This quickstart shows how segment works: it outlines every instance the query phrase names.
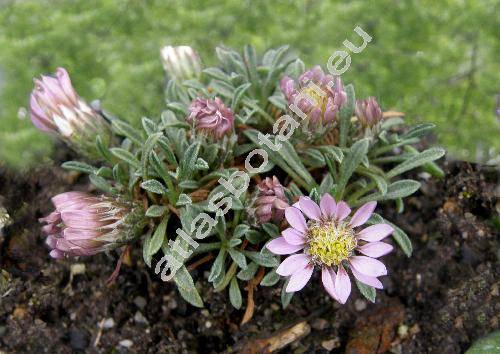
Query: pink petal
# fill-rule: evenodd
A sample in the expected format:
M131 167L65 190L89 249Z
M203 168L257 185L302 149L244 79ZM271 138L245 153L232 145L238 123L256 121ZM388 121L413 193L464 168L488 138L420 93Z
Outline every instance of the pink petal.
M319 207L311 198L307 197L300 197L299 200L300 209L308 218L319 221L321 217L321 211Z
M384 275L387 275L387 269L383 263L375 259L369 257L363 256L354 256L349 259L351 265L359 272L365 275L372 277L376 277Z
M52 234L56 233L60 231L60 228L55 224L49 224L42 227L42 232L46 234Z
M345 304L350 294L351 290L351 283L348 275L342 265L339 265L337 275L335 281L335 291L338 297L338 301L342 304Z
M322 197L320 201L320 207L323 214L324 215L329 217L333 217L335 214L337 207L335 199L329 194L327 193L322 196Z
M288 257L280 264L276 270L276 273L282 276L288 276L294 273L300 269L304 268L309 264L310 260L309 256L302 253L300 254L295 254Z
M393 250L393 246L389 244L382 242L370 242L357 248L358 251L368 256L373 258L377 258L387 254L391 252Z
M332 267L323 267L322 270L322 282L325 289L331 297L338 301L338 297L335 291L335 287L334 283L336 276L335 272L330 268Z
M372 277L364 275L365 274L360 273L353 268L351 268L351 270L356 279L365 284L373 287L379 289L383 289L383 285L382 284L376 277Z
M40 107L33 93L30 96L30 114L32 122L36 128L44 132L54 133L55 127L54 122L49 119L45 113Z
M77 192L73 191L71 192L67 192L59 194L55 196L51 199L57 210L61 206L65 203L75 201L75 199L81 200L81 199L89 197L93 197L92 196L86 193L82 192Z
M39 219L39 222L43 223L60 223L61 221L61 216L59 212L55 211L53 211L48 216Z
M49 235L46 239L46 244L52 249L54 249L56 247L57 243L57 238L51 235Z
M42 74L42 80L44 83L47 90L54 99L55 100L65 105L70 106L71 106L72 103L62 89L57 79L49 76L43 76Z
M266 246L269 250L275 254L282 255L290 254L296 252L304 247L303 245L292 245L287 242L286 241L284 237L279 237L269 242Z
M379 241L386 237L390 235L394 230L390 225L386 224L377 224L368 227L360 231L357 235L358 239L359 239L371 242Z
M314 267L311 265L309 265L304 268L299 270L292 274L288 283L286 290L286 292L295 292L301 290L307 283L311 277L313 272Z
M368 202L359 208L355 213L351 219L350 223L348 224L352 227L355 227L363 225L371 216L373 213L377 204L377 202Z
M306 242L304 235L295 229L293 228L286 228L282 233L282 235L289 244L296 245L302 245Z
M55 259L62 259L64 257L64 253L62 251L55 249L54 249L50 252L50 256Z
M106 221L102 221L98 219L96 214L92 214L88 212L84 211L64 211L61 213L61 217L65 225L66 226L72 228L92 229L101 227L105 226L110 223Z
M75 91L73 87L69 76L67 72L64 68L58 68L56 71L56 76L59 81L59 83L67 96L72 100L75 105L77 101L77 96Z
M104 232L100 231L96 229L89 229L91 230L76 228L68 227L63 230L63 232L64 238L70 241L75 240L90 239L94 239L100 237L104 235Z
M350 214L351 210L347 204L343 201L342 201L337 204L337 209L335 215L336 219L340 221L344 220L349 214Z
M298 209L294 207L289 207L285 209L285 216L289 224L294 228L303 233L307 232L307 225L304 217L301 211Z

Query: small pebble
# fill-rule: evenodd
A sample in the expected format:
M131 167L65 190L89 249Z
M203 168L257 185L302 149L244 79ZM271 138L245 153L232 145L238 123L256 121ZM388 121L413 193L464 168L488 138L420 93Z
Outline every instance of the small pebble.
M71 274L74 275L84 274L86 269L85 264L81 263L75 263L77 264L72 264L70 270Z
M141 312L137 311L134 316L134 321L138 324L144 325L148 325L149 324L147 319Z
M123 340L122 339L119 343L119 345L126 348L130 348L133 344L133 342L131 340L127 339Z
M422 278L421 274L417 273L416 276L416 285L419 287L421 284Z
M173 297L168 303L168 308L171 309L176 309L178 305L176 300Z
M211 328L212 327L212 323L210 321L206 321L205 323L205 327L207 328Z
M146 301L143 297L139 296L137 296L133 301L136 306L140 309L142 309L146 306L147 302Z
M105 329L109 329L114 327L115 323L113 318L109 318L107 319L103 322L102 328L103 327Z
M321 342L322 347L328 351L330 351L339 346L339 340L338 338L334 338L329 340L323 341Z
M359 312L364 310L365 308L366 310L367 305L365 301L360 299L357 299L355 302L355 310Z
M70 345L73 349L78 350L83 350L87 348L88 344L88 342L87 337L85 333L79 330L71 330L69 334L70 340Z
M419 177L424 180L427 180L431 178L431 175L427 172L422 172L418 174Z
M405 325L403 324L399 326L397 331L399 336L402 338L405 338L407 336L409 328Z
M76 313L70 313L70 320L73 321L76 319Z
M314 329L318 330L322 330L327 328L329 324L327 320L322 318L319 318L314 321L313 322L311 325Z

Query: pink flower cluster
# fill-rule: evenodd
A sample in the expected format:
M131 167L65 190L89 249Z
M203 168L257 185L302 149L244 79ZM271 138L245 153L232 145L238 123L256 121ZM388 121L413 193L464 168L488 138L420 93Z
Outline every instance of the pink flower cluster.
M332 123L337 119L340 108L347 100L347 96L344 90L340 77L335 78L331 75L326 75L320 66L316 66L304 72L298 79L298 83L288 76L284 76L281 80L280 85L281 89L290 105L297 105L300 110L304 113L313 124L327 124Z

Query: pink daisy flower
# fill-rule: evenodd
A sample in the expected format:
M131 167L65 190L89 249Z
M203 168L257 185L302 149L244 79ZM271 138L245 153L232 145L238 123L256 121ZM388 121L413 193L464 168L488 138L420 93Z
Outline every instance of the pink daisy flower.
M365 284L378 289L383 289L382 284L377 277L388 274L384 264L376 259L392 251L393 247L389 244L380 241L391 234L395 230L388 224L378 224L360 229L372 215L377 203L371 202L364 204L349 218L351 211L350 207L342 200L338 204L330 194L324 194L321 199L319 207L310 197L301 197L297 203L285 210L285 217L291 227L283 231L281 236L268 243L267 248L272 252L279 255L290 255L280 265L275 272L282 276L291 276L285 292L295 292L301 290L307 283L311 277L316 266L322 270L322 283L329 295L342 304L346 303L351 291L351 282L346 268L350 269L356 279Z

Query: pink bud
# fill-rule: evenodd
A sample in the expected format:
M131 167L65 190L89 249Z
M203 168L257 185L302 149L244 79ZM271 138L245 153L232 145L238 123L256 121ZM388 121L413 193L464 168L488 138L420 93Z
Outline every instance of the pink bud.
M46 243L51 249L50 255L54 258L59 258L71 256L86 256L116 248L133 239L137 236L145 225L143 208L132 203L105 196L98 197L82 192L66 192L53 197L52 201L57 209L39 221L48 225L43 226L42 230L47 236Z
M58 68L56 72L55 76L46 76L42 75L41 79L34 79L35 87L30 96L30 109L31 119L36 128L46 133L50 133L58 137L74 148L88 157L94 157L98 156L96 151L95 142L97 135L100 135L104 143L110 142L111 132L109 125L100 114L95 111L83 100L78 96L72 85L67 71L63 68Z
M272 178L268 177L258 184L258 195L254 205L255 205L255 214L259 223L273 222L278 224L284 217L284 211L289 205L286 197L284 193L284 188L276 177L274 175Z
M204 132L219 139L225 135L230 134L233 129L234 119L233 114L230 109L225 106L220 98L216 97L215 100L198 98L194 99L188 108L190 112L186 120L193 125L196 131Z
M363 126L367 126L370 127L374 126L380 122L383 118L382 112L380 107L375 97L370 97L365 100L357 100L356 103L355 113L358 118Z

